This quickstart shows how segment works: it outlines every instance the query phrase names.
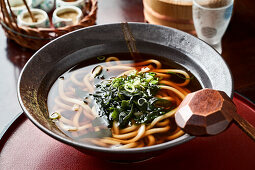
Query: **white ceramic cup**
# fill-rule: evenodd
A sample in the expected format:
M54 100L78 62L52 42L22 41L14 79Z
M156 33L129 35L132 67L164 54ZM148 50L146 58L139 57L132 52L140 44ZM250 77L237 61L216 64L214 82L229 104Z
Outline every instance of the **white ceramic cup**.
M42 0L32 0L32 7L35 8L44 1Z
M9 1L11 8L12 12L16 15L18 15L23 11L27 9L25 5L22 0L9 0ZM26 0L28 7L32 7L32 0ZM5 2L7 7L8 7L7 0ZM8 9L8 10L10 14L10 9Z
M25 26L33 28L46 28L50 27L50 24L48 16L46 12L40 9L30 9L32 13L37 20L36 22L28 22L24 19L27 17L29 17L31 19L28 11L26 10L22 12L22 13L18 15L17 20L19 26Z
M56 8L53 13L53 17L52 20L54 27L58 28L60 27L64 27L66 26L78 24L81 19L82 19L83 15L81 9L77 7L73 6L61 6L63 7ZM77 17L76 15L75 19L68 18L64 18L60 16L64 14L65 13L71 13L69 12L73 12L77 13Z
M85 0L75 0L71 2L69 2L62 0L56 0L56 7L69 6L75 6L81 9L82 11L85 6Z
M31 5L35 8L38 8L43 10L47 12L49 12L53 9L55 4L54 5L54 0L33 0L33 4Z

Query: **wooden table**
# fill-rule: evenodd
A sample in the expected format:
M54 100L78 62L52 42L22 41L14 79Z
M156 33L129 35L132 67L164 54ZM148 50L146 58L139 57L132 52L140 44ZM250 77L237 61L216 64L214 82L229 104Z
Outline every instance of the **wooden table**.
M232 72L234 80L234 87L235 91L240 93L249 99L255 101L255 39L255 1L251 0L245 0L239 1L239 0L235 2L234 13L231 22L227 31L223 38L222 44L223 46L223 56L230 68ZM16 87L19 74L26 61L32 56L35 51L28 50L19 46L13 41L6 38L2 29L0 27L0 109L0 133L4 128L18 113L22 111L17 100ZM142 0L99 0L99 6L97 24L102 24L116 22L131 21L144 22Z

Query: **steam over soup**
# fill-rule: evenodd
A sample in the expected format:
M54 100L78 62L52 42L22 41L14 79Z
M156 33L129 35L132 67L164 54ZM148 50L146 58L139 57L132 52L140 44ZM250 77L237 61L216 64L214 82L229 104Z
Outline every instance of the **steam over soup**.
M175 125L174 115L178 106L186 95L192 91L202 89L196 78L183 68L169 61L165 62L161 62L160 57L142 54L142 60L130 60L132 57L127 53L101 56L85 61L62 75L54 84L49 92L48 101L49 116L62 131L68 136L78 141L104 147L119 148L132 148L149 146L165 142L182 136L185 133Z

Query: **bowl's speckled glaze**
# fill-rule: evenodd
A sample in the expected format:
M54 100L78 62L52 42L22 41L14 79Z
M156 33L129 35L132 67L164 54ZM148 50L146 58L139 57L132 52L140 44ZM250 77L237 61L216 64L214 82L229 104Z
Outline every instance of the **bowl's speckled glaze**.
M63 73L87 58L108 54L129 52L122 31L121 22L116 24L100 25L86 28L65 35L51 42L42 48L32 56L23 69L18 82L18 97L21 105L25 113L30 120L45 133L60 141L72 146L85 153L91 155L107 160L122 161L136 161L146 159L160 154L164 151L170 150L172 147L191 140L194 137L186 134L174 140L165 143L147 147L130 149L121 149L119 150L99 147L77 142L64 135L52 122L48 117L47 106L47 97L49 89L56 79ZM209 45L193 36L178 30L167 27L141 23L129 23L129 26L135 38L138 51L144 53L160 56L173 61L181 65L192 72L201 83L202 87L211 88L223 91L227 94L232 97L233 91L233 83L231 74L228 67L220 55L212 48Z

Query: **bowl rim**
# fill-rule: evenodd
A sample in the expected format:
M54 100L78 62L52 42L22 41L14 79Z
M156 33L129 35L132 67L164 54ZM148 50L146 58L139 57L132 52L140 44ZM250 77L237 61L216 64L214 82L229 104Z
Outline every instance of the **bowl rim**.
M24 71L32 59L43 49L48 46L52 44L56 41L76 32L92 29L98 27L114 26L122 24L124 22L118 22L114 23L98 25L95 25L84 28L68 33L53 40L45 45L36 52L33 55L27 62L22 69L19 77L17 86L18 100L25 114L29 119L32 123L45 133L50 136L57 140L74 147L88 150L106 153L119 154L121 153L126 154L130 154L135 153L135 154L152 152L154 151L158 151L168 149L174 146L176 146L189 141L195 138L195 136L192 136L186 133L183 135L173 140L169 141L159 144L139 148L119 149L107 148L88 144L79 142L65 138L57 134L46 128L37 121L29 112L24 105L21 97L20 86L22 76L24 72ZM146 25L144 26L152 25L150 26L157 28L155 27L166 29L171 29L175 32L179 33L196 38L197 40L202 42L206 44L220 55L218 52L205 42L198 38L192 35L177 29L165 26L149 24L145 23L137 22L127 22L128 24L135 25ZM233 96L233 88L234 90L233 81L233 77L229 68L229 67L223 58L222 57L223 62L226 66L230 74L230 79L232 83L230 95L231 99Z

